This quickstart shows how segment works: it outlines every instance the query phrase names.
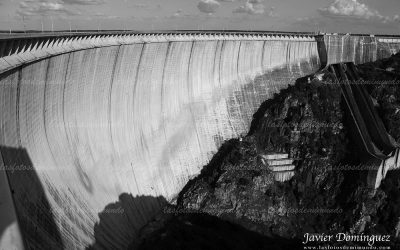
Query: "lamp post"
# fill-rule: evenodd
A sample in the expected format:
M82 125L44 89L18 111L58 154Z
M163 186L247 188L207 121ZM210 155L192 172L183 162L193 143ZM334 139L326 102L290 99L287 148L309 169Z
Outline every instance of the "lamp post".
M24 33L26 33L26 29L25 18L26 17L22 16L22 20L23 24Z
M50 16L51 22L51 30L53 34L54 31L54 25L53 16Z
M10 14L8 14L8 18L9 30L10 35L12 33L11 22L11 18Z

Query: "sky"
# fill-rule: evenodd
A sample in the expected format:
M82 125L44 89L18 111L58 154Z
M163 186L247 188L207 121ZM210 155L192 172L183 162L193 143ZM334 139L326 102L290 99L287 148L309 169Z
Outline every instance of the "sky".
M400 35L400 0L239 0L0 0L0 30L21 30L25 29L44 30L99 30L165 30L186 29L190 30L207 29L225 30L229 29L240 30L250 30L313 32L319 31L333 33L393 34Z

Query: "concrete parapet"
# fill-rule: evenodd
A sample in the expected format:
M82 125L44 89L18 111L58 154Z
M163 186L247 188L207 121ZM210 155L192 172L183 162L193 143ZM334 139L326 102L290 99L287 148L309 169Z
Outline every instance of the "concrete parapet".
M17 47L14 54L7 55L10 62L13 62L12 66L17 67L25 63L32 61L30 57L27 61L18 60L23 57L17 55L26 52L31 52L33 56L38 59L42 59L46 57L86 49L139 43L182 42L207 41L281 41L304 42L315 42L315 37L310 36L292 35L251 34L223 33L206 33L192 34L184 33L152 34L110 35L100 35L68 37L63 37L51 38L46 41L40 41L34 40L31 42L27 41L21 48ZM0 73L10 69L10 67L4 68L3 69L0 64ZM0 46L14 46L3 42ZM15 57L17 58L14 60L8 56Z

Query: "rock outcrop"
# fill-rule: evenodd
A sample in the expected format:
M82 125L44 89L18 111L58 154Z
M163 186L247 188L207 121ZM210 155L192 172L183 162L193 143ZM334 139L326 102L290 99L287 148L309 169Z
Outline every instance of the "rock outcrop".
M349 138L340 88L326 79L320 80L316 77L309 80L300 78L296 83L263 104L255 115L250 133L246 137L226 141L208 165L204 167L200 175L190 181L181 192L174 209L179 212L160 223L146 236L158 242L167 242L167 239L188 240L171 236L189 225L196 231L199 225L190 221L203 216L237 224L243 229L248 230L278 241L283 238L292 240L298 243L305 233L388 234L392 236L390 246L399 247L400 217L400 171L389 171L377 191L368 187L364 168L365 164L354 157L355 144ZM399 142L400 136L400 106L400 86L393 84L371 84L367 89L375 100L376 106L388 132ZM398 81L400 69L400 54L389 59L372 64L359 66L363 78L370 81L378 80L381 74L384 81ZM272 155L271 151L293 161L295 176L282 180L277 180L274 171L266 161L266 155ZM192 230L192 239L201 241L203 234ZM216 234L226 229L209 225ZM278 244L268 249L280 249ZM149 249L145 239L144 249ZM234 235L235 239L241 235ZM285 165L291 165L292 161ZM355 245L361 243L349 243Z

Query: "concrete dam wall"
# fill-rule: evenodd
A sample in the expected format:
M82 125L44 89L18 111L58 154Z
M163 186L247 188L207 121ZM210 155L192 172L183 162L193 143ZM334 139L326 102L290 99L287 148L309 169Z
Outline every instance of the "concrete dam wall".
M191 177L195 176L211 158L224 140L241 136L248 132L253 114L263 102L299 78L318 71L324 64L347 59L336 55L332 48L345 48L346 43L334 43L327 37L280 37L258 36L253 37L213 36L162 37L153 35L140 37L111 37L107 40L95 38L86 38L31 45L24 44L24 49L15 49L0 60L0 139L1 163L8 173L0 177L9 184L8 192L0 192L0 196L9 201L7 210L11 219L0 224L0 245L31 249L83 249L91 245L94 249L123 249L136 239L139 231L160 209L168 201L172 200ZM390 52L380 54L362 53L362 61L371 61ZM370 50L364 46L361 51Z
M223 141L247 133L253 114L262 102L300 77L315 72L320 67L316 41L260 41L188 41L141 43L83 50L59 55L16 68L3 74L1 78L1 149L4 165L30 166L33 171L10 171L8 175L23 236L27 245L38 248L61 245L65 248L83 248L92 244L99 248L112 249L126 247L134 238L136 232L158 211L164 200L171 200L193 175L198 174L200 170L211 158ZM106 209L122 205L122 212ZM31 196L32 189L43 189Z
M321 58L325 65L347 62L352 62L359 64L375 61L379 59L387 58L400 51L400 37L389 37L361 36L339 35L325 35L319 39L323 39L324 43L320 43L322 51L326 51L326 54L322 52L321 54L323 58Z

